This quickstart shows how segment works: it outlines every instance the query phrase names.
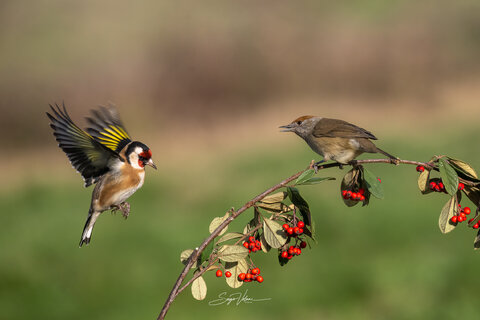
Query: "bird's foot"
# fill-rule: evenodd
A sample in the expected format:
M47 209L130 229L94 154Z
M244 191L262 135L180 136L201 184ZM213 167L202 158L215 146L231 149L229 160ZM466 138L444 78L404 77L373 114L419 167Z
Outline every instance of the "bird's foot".
M399 165L400 163L400 159L396 158L390 158L390 163L394 164L395 165Z
M358 165L358 161L356 160L352 160L347 163L353 167L357 167Z
M313 164L313 168L315 172L315 174L317 174L319 169L319 165L325 162L324 158L323 160L317 162Z
M119 206L119 208L122 212L123 217L126 219L128 218L130 211L130 204L127 202L122 202Z

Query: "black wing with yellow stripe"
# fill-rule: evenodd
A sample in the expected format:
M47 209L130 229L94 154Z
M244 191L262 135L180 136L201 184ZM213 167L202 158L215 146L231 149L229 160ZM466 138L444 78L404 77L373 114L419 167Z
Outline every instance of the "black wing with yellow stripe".
M64 104L62 109L57 105L54 106L50 105L53 115L47 112L47 115L51 122L50 126L54 131L54 135L59 143L59 146L66 154L74 168L81 174L84 179L86 187L97 182L101 176L110 170L109 165L113 161L123 161L117 153L109 149L97 141L90 135L75 125L68 114Z
M87 118L89 126L86 130L94 139L106 147L118 153L132 140L124 127L124 126L116 109L112 104L107 107L101 106L99 110L92 110L92 117Z

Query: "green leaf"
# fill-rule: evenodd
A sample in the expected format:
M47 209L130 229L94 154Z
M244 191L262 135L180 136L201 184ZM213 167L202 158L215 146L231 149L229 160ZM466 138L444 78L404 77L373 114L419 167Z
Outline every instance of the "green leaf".
M245 258L248 256L249 252L245 247L236 245L224 245L219 249L218 254L218 258L226 262L235 262Z
M260 208L265 209L263 210L269 211L275 213L283 212L284 208L284 204L282 202L272 203L266 203L258 202L256 205Z
M240 238L244 236L242 233L232 232L224 235L216 242L217 244L228 241L234 239Z
M458 176L454 168L449 164L445 158L440 158L438 164L439 169L445 189L451 196L454 196L458 189Z
M419 175L418 180L418 186L422 194L426 194L432 192L429 187L429 183L430 171L426 169Z
M480 249L480 229L477 233L477 234L474 241L474 249L476 250Z
M260 235L261 248L263 252L268 253L270 251L271 247L267 242L265 238L265 233L262 233L261 237Z
M239 281L238 276L241 273L247 273L248 269L248 265L245 259L241 259L236 262L226 262L225 265L225 269L226 271L230 271L232 273L231 277L227 278L226 279L226 283L232 288L237 288L243 285L243 281Z
M309 169L305 171L296 179L296 180L294 184L296 185L301 184L313 177L313 176L315 173L314 169Z
M201 254L199 258L199 264L201 264L209 259L211 253L212 253L214 245L213 241L211 241L206 247L204 251Z
M229 213L228 212L222 217L217 217L213 219L209 226L209 232L212 233L229 217ZM227 225L226 227L222 229L222 231L218 234L220 235L224 234L227 231L228 227Z
M301 183L297 183L297 185L313 185L318 184L324 181L333 180L337 180L333 177L313 177Z
M458 210L458 205L455 197L451 197L451 198L443 207L439 217L439 227L441 232L443 233L447 233L453 230L456 226L455 224L451 223L450 219L455 215L457 214Z
M480 190L478 187L470 186L465 185L465 187L463 191L466 195L477 207L480 206Z
M267 243L273 248L279 248L286 243L288 237L287 235L280 224L272 220L264 218L264 222L263 226L264 230L264 236Z
M370 171L365 168L363 168L363 178L367 187L369 192L374 196L379 199L383 199L384 195L383 188L380 181L379 181L377 176L375 175Z
M259 201L260 202L269 204L282 202L287 196L287 193L282 191L283 192L280 192L266 196L266 197Z
M464 174L466 179L467 178L474 181L480 181L476 172L469 164L461 160L456 159L448 157L448 161L454 168L457 172L460 172Z
M297 188L291 187L287 187L287 192L289 197L291 201L300 211L302 215L304 223L308 226L311 225L311 215L310 210L308 204L301 196Z
M192 282L191 288L192 296L197 300L204 300L206 296L207 292L207 286L205 281L202 276L200 276Z

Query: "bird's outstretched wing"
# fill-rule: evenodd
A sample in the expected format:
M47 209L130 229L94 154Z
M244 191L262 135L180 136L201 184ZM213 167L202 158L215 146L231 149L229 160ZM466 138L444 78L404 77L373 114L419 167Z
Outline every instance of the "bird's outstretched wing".
M46 112L51 122L50 126L54 131L54 135L59 144L59 146L66 154L74 168L81 174L85 182L86 188L93 183L96 183L101 176L110 170L109 165L114 161L123 161L119 155L98 142L87 133L74 124L67 112L64 103L62 109L56 104L54 108L51 104L52 114Z
M118 153L131 141L131 139L124 126L116 109L112 104L107 107L101 106L99 110L92 110L92 117L88 117L87 120L89 127L85 130L97 141L108 148Z
M364 138L368 139L377 140L377 138L370 132L364 129L345 121L336 119L322 118L316 125L312 133L316 137L329 137L352 138Z

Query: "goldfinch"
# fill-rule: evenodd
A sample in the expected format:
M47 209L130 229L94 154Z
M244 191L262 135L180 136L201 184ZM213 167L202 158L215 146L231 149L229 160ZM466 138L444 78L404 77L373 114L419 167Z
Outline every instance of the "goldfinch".
M53 133L60 147L66 154L74 168L82 175L86 187L96 184L92 194L91 203L86 222L82 234L79 246L90 243L94 226L96 221L102 212L109 210L121 210L125 218L129 216L130 205L125 201L144 184L145 166L148 165L156 169L150 148L138 141L132 141L123 124L115 107L111 105L107 107L101 107L97 110L92 110L92 117L87 117L88 127L85 131L79 128L71 119L66 110L65 105L61 109L56 103L55 107L50 105L53 114L47 113Z

